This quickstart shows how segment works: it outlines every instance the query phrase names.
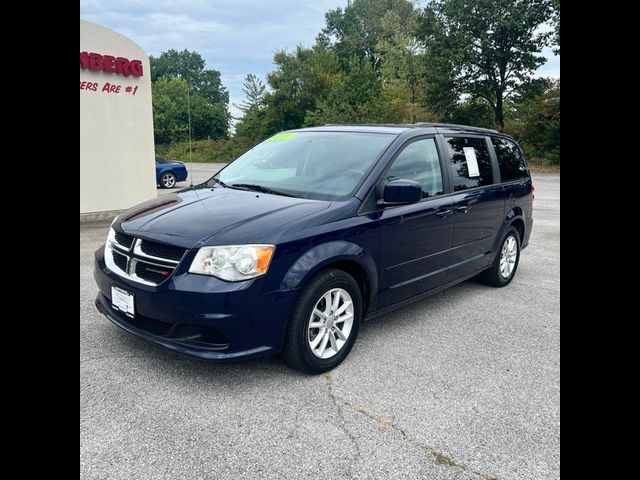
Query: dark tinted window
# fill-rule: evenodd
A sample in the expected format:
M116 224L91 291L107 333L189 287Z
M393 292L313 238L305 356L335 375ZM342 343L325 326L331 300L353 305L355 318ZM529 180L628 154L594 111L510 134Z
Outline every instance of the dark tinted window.
M167 160L162 157L158 156L155 156L155 160L157 164L166 164L171 163L171 162Z
M507 181L521 178L528 177L528 171L526 163L520 150L515 142L502 138L491 137L496 154L501 174L502 181Z
M484 138L462 137L450 137L445 139L448 150L449 159L452 165L452 183L453 191L458 191L481 186L494 184L488 147Z
M422 198L432 197L443 193L442 175L437 151L434 139L430 138L414 142L405 147L395 160L386 175L386 180L404 179L413 180L419 182L422 186Z

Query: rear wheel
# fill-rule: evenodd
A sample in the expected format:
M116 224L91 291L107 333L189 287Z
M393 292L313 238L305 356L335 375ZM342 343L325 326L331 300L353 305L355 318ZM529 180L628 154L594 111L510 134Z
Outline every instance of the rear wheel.
M520 251L520 237L517 229L513 227L509 227L502 241L501 246L491 267L484 271L481 275L481 279L488 284L497 287L503 287L509 284L514 277L519 263Z
M292 310L282 357L288 366L304 372L318 374L333 369L343 361L349 353L356 339L362 316L362 301L360 289L354 279L344 271L336 269L327 269L317 274L303 288Z
M175 186L176 182L176 176L171 172L166 172L161 175L160 182L160 184L161 188L172 188Z

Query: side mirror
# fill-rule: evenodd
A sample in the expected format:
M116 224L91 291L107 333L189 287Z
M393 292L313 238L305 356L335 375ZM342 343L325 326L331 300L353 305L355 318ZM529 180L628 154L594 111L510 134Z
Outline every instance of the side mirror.
M422 185L414 180L400 179L389 181L384 187L383 194L383 198L378 200L377 205L383 207L388 206L410 204L418 202L422 199Z

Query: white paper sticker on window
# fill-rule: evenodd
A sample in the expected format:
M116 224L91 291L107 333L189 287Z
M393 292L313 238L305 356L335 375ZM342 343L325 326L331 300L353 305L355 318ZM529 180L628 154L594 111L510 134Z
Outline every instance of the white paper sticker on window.
M480 175L477 159L474 147L464 147L463 149L468 169L468 173L469 177L479 177Z

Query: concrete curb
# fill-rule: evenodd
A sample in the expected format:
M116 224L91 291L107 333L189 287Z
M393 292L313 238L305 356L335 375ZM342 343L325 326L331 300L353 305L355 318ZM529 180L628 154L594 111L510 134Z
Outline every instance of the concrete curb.
M116 210L96 212L80 213L80 223L89 222L111 220L126 209L122 209L120 210Z

